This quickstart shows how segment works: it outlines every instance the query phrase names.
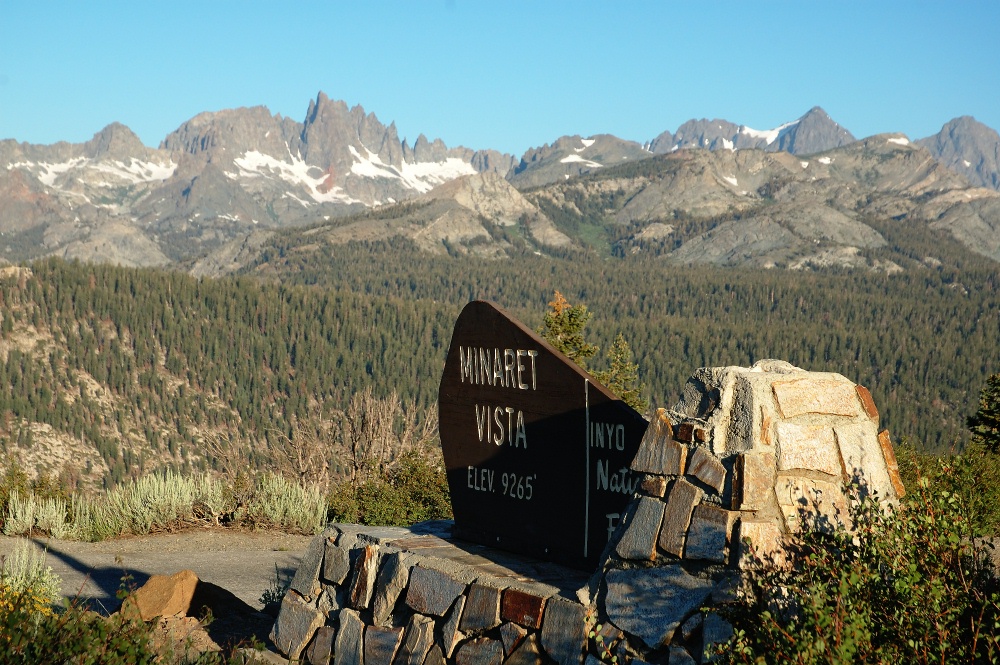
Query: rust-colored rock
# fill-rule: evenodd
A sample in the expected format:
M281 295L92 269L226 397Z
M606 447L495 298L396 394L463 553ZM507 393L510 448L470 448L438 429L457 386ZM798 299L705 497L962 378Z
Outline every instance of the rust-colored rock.
M645 494L652 497L661 498L664 496L667 484L667 479L662 476L649 476L643 480L640 487Z
M505 621L511 621L528 629L538 629L541 625L546 599L537 595L511 588L504 590L501 606L501 618Z
M882 430L878 435L878 440L884 456L890 480L898 497L904 496L905 492L905 488L901 479L898 465L890 439L888 430Z
M879 417L879 414L869 390L865 387L857 384L855 387L857 395L861 402L865 414L871 419L877 421Z
M676 436L677 440L686 443L692 443L694 439L694 425L690 423L679 423L676 429Z

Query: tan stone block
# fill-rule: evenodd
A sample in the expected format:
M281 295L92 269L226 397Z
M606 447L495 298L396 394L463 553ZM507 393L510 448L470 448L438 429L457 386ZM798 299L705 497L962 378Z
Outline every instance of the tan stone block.
M143 621L149 621L155 617L186 616L199 581L197 576L192 570L183 570L172 575L152 575L145 584L129 596L129 602L136 607Z
M878 441L882 450L890 480L898 498L905 495L905 488L901 479L898 465L890 439L888 430L882 430L878 435Z
M774 445L772 426L773 424L773 420L769 414L761 406L761 418L760 441L762 445L769 447Z
M810 528L829 529L838 523L847 525L849 521L847 500L838 484L794 476L778 477L775 488L775 494L789 531L796 531L802 527L803 523Z
M667 503L658 540L659 548L678 557L682 557L685 538L694 508L700 501L702 494L701 490L680 477L672 486L667 497Z
M781 528L774 521L760 521L743 518L739 521L737 529L739 535L740 549L739 563L741 567L745 567L754 557L764 560L779 562L785 561L784 538Z
M784 419L808 413L813 413L829 415L854 416L859 415L857 394L854 388L854 384L845 380L809 378L776 381L772 383L772 389Z
M857 384L855 387L856 392L865 413L869 418L877 422L879 418L879 414L869 390L865 387Z
M882 447L875 432L875 426L871 421L838 426L834 428L837 440L842 456L844 476L851 482L858 483L860 491L864 494L876 493L880 498L891 500L896 496L885 461Z
M833 429L829 426L800 425L784 422L776 425L779 452L778 469L784 471L796 469L802 469L819 471L839 478L842 473L842 465Z
M695 477L708 486L714 489L717 493L721 493L724 487L726 475L726 470L720 461L704 447L697 447L692 454L688 466L687 475Z
M714 505L702 503L694 509L689 530L688 530L684 554L686 559L698 559L707 560L723 563L727 561L734 523L739 515L738 511L730 511Z
M633 471L663 475L679 475L683 473L687 455L687 448L673 439L673 426L664 409L658 409L647 428L631 466Z
M772 499L776 474L776 459L774 454L769 452L748 452L737 455L735 464L733 484L733 508L737 510L750 511L763 510Z

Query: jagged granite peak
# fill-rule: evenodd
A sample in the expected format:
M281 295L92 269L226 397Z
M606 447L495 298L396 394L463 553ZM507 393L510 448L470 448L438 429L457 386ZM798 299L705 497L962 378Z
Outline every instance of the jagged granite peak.
M219 160L223 162L231 162L250 150L284 160L290 156L289 141L301 133L301 125L277 115L272 115L265 106L256 106L201 113L184 123L161 142L160 148L171 152L203 157L207 161Z
M127 126L114 121L99 132L89 141L83 144L83 155L89 158L96 159L104 157L123 160L139 157L150 151Z
M783 151L795 154L806 155L846 145L856 140L851 133L832 120L822 108L815 106L798 119L768 130L759 130L720 119L689 120L681 125L674 134L665 131L650 142L650 149L653 153L662 154L681 149L698 148L712 150L760 149L770 151Z
M526 151L518 164L507 176L510 182L520 188L534 187L567 179L605 167L650 157L651 153L642 145L633 141L624 140L609 134L598 134L586 139L578 135L561 137L552 143Z
M799 155L808 155L843 146L853 142L857 139L847 130L834 121L821 107L815 106L796 121L788 126L786 131L779 132L776 149Z
M949 120L937 134L915 141L928 149L933 156L954 171L965 176L974 184L1000 191L1000 133L968 115Z

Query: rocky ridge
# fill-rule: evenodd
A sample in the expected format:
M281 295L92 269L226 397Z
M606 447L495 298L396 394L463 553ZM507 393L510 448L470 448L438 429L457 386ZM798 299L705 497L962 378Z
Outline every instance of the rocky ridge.
M318 93L300 123L259 106L198 114L166 137L157 148L148 148L124 124L111 124L85 143L42 146L0 140L0 261L14 262L49 256L141 266L182 266L204 275L240 270L274 230L301 226L330 227L335 241L410 235L422 249L470 251L485 256L505 256L512 232L527 239L537 251L585 245L578 226L602 227L616 251L666 253L671 261L799 267L835 266L894 270L899 267L864 256L886 242L865 218L913 220L945 232L975 252L997 259L997 201L990 193L1000 188L1000 135L971 118L956 118L936 136L912 142L900 134L857 140L818 107L776 128L761 131L723 120L692 120L643 144L608 135L568 136L526 152L520 160L495 151L454 148L420 135L412 145L373 114ZM393 210L399 201L416 207Z

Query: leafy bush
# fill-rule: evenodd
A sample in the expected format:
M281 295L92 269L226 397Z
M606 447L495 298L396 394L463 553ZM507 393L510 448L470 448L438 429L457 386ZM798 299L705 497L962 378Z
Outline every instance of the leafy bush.
M452 518L452 514L446 474L443 468L430 462L418 452L412 451L403 455L389 472L387 479L373 478L357 485L346 482L335 487L330 495L328 515L332 521L376 525L388 525L407 526L424 520Z
M746 570L738 600L718 611L736 629L732 640L720 648L719 659L726 663L929 663L994 662L1000 657L1000 581L981 538L982 533L961 495L941 488L950 483L957 483L969 473L967 459L959 457L943 461L933 475L939 480L934 489L926 476L911 486L897 508L852 493L853 532L841 527L830 533L802 531L791 537L785 560L752 560Z

